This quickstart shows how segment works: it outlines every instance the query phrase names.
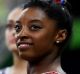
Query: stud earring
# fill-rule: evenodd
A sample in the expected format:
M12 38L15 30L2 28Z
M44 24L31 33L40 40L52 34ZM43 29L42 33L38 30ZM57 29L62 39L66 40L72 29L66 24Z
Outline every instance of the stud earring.
M60 43L60 41L56 41L56 43Z

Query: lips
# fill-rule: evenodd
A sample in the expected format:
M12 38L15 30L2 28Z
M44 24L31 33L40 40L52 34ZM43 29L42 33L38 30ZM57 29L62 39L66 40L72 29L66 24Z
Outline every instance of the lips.
M21 42L17 42L17 46L20 51L24 51L30 49L33 44L33 43L25 41L19 41Z

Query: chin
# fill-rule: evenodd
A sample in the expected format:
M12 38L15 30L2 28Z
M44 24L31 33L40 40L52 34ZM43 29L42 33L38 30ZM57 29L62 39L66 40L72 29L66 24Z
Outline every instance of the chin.
M17 49L17 48L16 44L12 44L8 46L13 49Z
M19 52L19 56L23 59L27 61L32 64L36 64L40 62L42 59L42 57L37 57L37 55L31 55L21 52Z
M14 44L10 45L8 46L10 47L8 47L10 51L18 51L16 45Z
M36 58L32 55L28 54L27 54L23 52L19 52L19 56L23 59L30 62L35 61L34 59Z

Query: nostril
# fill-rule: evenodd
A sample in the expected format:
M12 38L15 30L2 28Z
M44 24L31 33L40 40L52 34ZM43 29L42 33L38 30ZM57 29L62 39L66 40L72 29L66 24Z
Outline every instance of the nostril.
M24 41L29 38L26 36L21 36L20 39L22 41Z

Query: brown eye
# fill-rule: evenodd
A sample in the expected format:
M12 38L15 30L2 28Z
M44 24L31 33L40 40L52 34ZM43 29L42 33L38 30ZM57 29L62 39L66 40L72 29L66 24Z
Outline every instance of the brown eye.
M40 24L38 24L34 23L36 24L31 24L29 28L31 31L38 31L43 28L42 27Z
M20 31L22 27L19 23L17 23L14 28L15 28L15 29L17 33L20 32Z

